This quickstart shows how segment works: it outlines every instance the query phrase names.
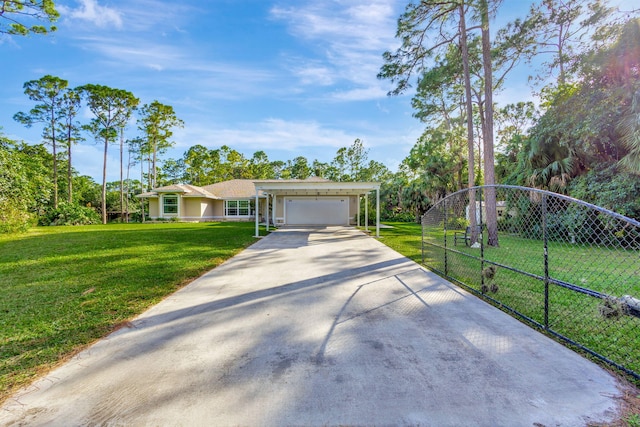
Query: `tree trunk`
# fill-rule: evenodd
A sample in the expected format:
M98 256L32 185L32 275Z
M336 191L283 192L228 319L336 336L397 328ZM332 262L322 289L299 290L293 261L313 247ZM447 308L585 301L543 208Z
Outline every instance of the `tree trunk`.
M474 143L473 114L469 65L469 57L467 41L464 5L462 2L459 6L460 20L460 43L463 67L465 90L465 97L467 132L468 160L468 177L469 197L469 217L471 234L470 245L476 243L478 239L477 223L475 212L476 200L474 187L474 177L475 173L474 160Z
M58 209L58 185L57 162L57 149L55 129L55 122L56 124L55 115L55 110L52 106L51 113L51 124L50 122L51 130L51 136L53 163L53 175L54 197L54 209Z
M68 166L67 170L68 180L68 203L72 203L73 200L72 195L72 176L73 178L72 169L72 134L71 127L67 128L68 156Z
M127 196L125 200L126 206L126 222L129 223L129 215L130 217L129 209L130 187L130 174L131 158L131 154L130 145L129 143L127 147L128 159L127 163L126 186L126 194Z
M157 158L157 152L156 145L157 143L154 139L154 142L152 146L153 154L152 159L153 177L152 188L156 188L157 184L157 164L156 166Z
M151 161L151 157L148 157L147 160L147 168L148 178L147 183L148 181L148 186L149 190L151 190L156 187L153 185L152 178L151 166L152 167Z
M107 164L108 140L105 136L104 144L103 171L102 195L101 206L102 204L102 223L105 224L107 223L106 198L106 186Z
M141 192L143 193L145 192L144 183L144 163L143 161L142 146L140 142L140 150L139 154L140 158L140 167L141 165L140 174L140 178ZM144 199L140 197L141 209L141 222L145 223L145 212L144 208L145 206Z
M124 222L125 213L124 206L124 189L123 166L123 161L124 139L124 134L123 136L124 129L122 126L120 129L120 206L121 216L120 218L121 222Z
M491 48L489 28L489 21L487 0L481 0L482 26L481 34L482 38L483 65L485 92L485 123L483 127L484 157L484 179L485 185L495 185L494 137L493 126L492 75ZM497 217L496 192L495 187L488 187L485 192L486 220L488 235L488 245L496 247L499 246L498 236Z

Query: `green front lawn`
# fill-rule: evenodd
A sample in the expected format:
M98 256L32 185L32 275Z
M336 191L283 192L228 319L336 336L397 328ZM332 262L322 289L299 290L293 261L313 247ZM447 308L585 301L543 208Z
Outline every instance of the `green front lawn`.
M0 401L44 371L117 328L190 281L221 263L255 241L253 223L148 223L73 227L38 227L25 234L0 236Z

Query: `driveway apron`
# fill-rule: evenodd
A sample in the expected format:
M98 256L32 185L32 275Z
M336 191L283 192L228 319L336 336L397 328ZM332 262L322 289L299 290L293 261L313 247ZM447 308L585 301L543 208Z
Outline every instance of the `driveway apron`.
M171 296L132 321L130 326L111 334L5 402L0 411L0 425L72 426L89 425L165 426L254 425L276 426L289 425L576 426L607 422L617 417L618 384L613 376L596 365L432 273L356 229L345 227L281 228Z

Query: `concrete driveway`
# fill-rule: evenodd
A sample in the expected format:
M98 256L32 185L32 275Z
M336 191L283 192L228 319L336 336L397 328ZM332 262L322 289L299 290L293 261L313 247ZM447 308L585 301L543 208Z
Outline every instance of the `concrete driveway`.
M159 426L290 425L575 426L605 422L617 417L618 382L606 371L423 268L355 229L340 227L278 230L135 319L131 324L99 342L14 397L0 409L0 425L96 425Z

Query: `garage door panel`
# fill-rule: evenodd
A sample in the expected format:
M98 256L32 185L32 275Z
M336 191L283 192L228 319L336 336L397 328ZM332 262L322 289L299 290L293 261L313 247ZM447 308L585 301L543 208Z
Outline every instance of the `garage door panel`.
M290 225L348 225L349 221L348 198L286 198L286 223Z

